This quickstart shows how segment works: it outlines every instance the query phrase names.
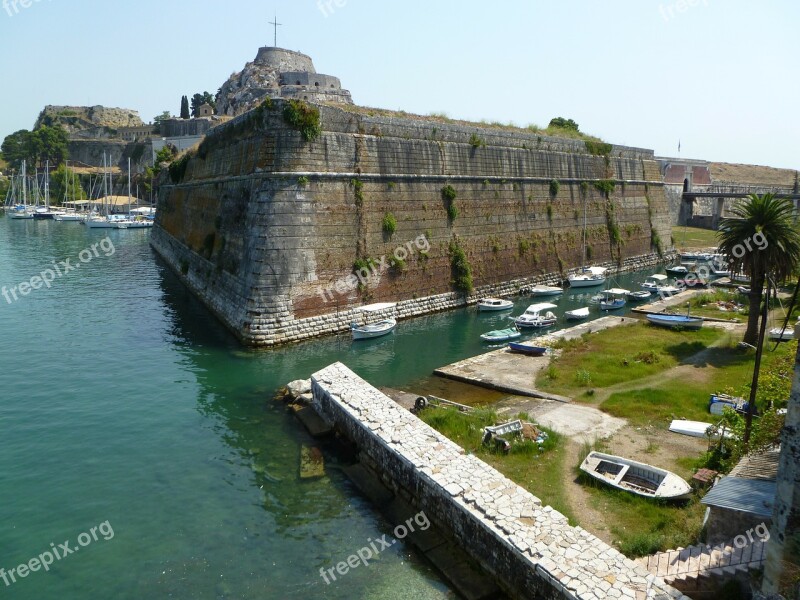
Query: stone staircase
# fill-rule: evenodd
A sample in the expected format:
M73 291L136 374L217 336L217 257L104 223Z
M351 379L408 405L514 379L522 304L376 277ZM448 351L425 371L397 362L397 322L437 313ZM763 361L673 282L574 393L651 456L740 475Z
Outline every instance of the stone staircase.
M639 559L640 564L644 565L651 574L662 578L669 584L686 593L713 589L731 579L747 580L752 571L761 569L765 563L767 542L757 540L738 549L732 542L710 546L706 544L670 550Z

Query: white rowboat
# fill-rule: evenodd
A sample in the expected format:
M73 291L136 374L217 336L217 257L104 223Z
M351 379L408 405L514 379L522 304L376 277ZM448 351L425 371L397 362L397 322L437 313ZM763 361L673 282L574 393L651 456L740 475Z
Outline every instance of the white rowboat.
M669 471L628 459L593 451L586 458L581 465L580 469L588 475L608 485L643 497L669 499L681 499L689 496L691 492L691 487L686 481Z

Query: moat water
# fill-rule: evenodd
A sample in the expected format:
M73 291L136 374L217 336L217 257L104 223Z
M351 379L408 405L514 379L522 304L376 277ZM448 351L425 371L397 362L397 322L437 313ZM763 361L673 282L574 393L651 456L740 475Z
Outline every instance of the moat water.
M0 216L0 351L0 563L0 597L37 600L46 598L311 599L430 599L456 596L438 574L404 544L395 544L368 567L357 568L328 586L318 574L392 529L341 473L336 454L327 454L327 477L313 481L299 480L299 449L313 440L273 397L278 387L341 360L373 384L422 391L445 385L430 378L432 369L483 351L478 334L507 325L507 314L481 315L471 308L400 322L396 334L377 340L354 344L346 334L264 352L244 349L179 282L148 246L149 232L88 230L79 224L12 220ZM27 289L19 284L56 267L63 273L41 289ZM556 312L585 305L590 291L579 297L565 293ZM643 274L622 276L615 284L631 287ZM17 566L25 563L38 570L21 577ZM514 315L534 300L518 298ZM47 572L34 559L48 561Z

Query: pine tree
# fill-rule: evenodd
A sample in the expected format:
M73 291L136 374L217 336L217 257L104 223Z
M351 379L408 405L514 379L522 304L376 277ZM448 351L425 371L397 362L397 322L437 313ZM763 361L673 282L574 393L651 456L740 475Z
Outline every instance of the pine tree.
M189 104L188 97L184 95L181 100L181 104L180 117L182 119L189 119L190 117Z

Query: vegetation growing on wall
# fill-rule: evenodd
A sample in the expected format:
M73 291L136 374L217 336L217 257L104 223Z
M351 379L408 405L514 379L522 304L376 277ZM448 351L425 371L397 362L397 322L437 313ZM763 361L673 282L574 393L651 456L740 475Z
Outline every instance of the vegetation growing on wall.
M298 186L302 188L307 187L309 183L309 178L305 176L299 176L297 182Z
M169 166L169 171L170 177L173 183L177 184L182 182L185 176L188 164L192 156L191 153L186 153L179 159L173 162Z
M452 283L455 289L466 295L472 292L474 288L470 264L458 238L454 236L450 243L448 248L451 261L451 265Z
M596 141L588 140L584 142L587 151L591 154L597 156L603 156L608 157L610 154L613 148L612 144Z
M455 200L457 196L457 192L452 185L447 185L442 188L441 194L446 206L448 218L451 223L458 217L459 212L457 207L455 204Z
M560 182L556 179L550 180L549 190L551 197L555 198L558 194L560 189Z
M397 227L397 221L394 215L390 212L385 214L382 221L382 228L383 232L389 236L393 235L396 231Z
M603 194L607 198L613 193L616 187L616 181L608 179L606 180L600 180L593 183L594 187Z
M474 148L485 147L486 145L485 141L480 137L477 134L473 133L470 138L469 143Z
M352 179L350 183L354 190L354 194L356 202L356 206L360 208L363 204L364 200L363 187L363 182L358 179Z
M283 118L287 125L299 131L305 141L310 142L316 139L321 133L321 124L320 113L317 108L299 100L289 100L286 105L283 112Z

